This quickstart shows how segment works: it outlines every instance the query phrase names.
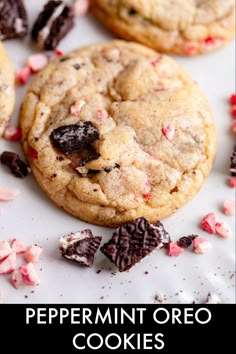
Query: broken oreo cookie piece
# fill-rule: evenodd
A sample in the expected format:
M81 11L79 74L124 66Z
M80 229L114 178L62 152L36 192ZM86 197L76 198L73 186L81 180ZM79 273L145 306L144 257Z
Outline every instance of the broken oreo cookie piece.
M230 171L232 176L236 176L236 146L235 144L233 151L233 152L230 159Z
M97 250L101 243L102 237L93 235L90 229L85 230L76 232L60 238L59 241L59 248L61 252L62 256L70 260L72 260L84 266L91 267L94 261L94 256Z
M15 38L21 38L26 36L28 28L27 15L26 10L24 4L22 0L1 0L0 3L0 40L10 39Z
M4 151L1 155L0 157L1 163L9 167L13 175L14 175L17 177L22 178L26 177L29 173L29 167L24 163L26 162L22 161L18 154L14 153L15 152Z
M58 44L66 35L72 28L74 24L74 15L71 7L63 1L57 1L51 0L46 3L42 11L39 15L34 24L32 31L32 36L33 40L37 42L38 47L43 50L52 50L56 48Z
M180 238L177 242L179 246L183 248L187 248L192 245L193 240L199 236L197 235L188 235L190 236L185 236Z
M79 151L89 146L99 138L99 130L89 121L84 122L80 122L77 124L59 127L52 131L50 138L53 145L55 147L60 151L66 154L76 151Z
M150 224L145 218L141 217L131 222L129 222L117 228L113 234L111 239L101 247L101 252L105 254L109 259L113 263L117 266L120 272L126 271L139 262L153 251L162 248L166 244L170 242L170 236L159 221L154 224Z

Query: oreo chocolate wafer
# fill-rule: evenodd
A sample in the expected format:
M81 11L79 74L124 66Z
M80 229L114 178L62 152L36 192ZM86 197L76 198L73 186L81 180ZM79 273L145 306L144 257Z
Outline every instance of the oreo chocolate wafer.
M24 37L27 33L28 28L27 19L27 14L22 0L1 0L0 3L0 40L10 39L15 38L20 38Z
M89 267L93 266L94 256L97 250L100 245L102 237L93 235L90 229L85 230L76 232L77 233L72 233L59 239L59 246L62 256L70 260L75 261L81 265Z
M37 18L34 24L32 31L32 36L33 40L37 42L38 47L43 50L51 50L55 49L58 44L65 35L70 31L74 24L74 15L71 7L62 1L57 1L51 0L46 3L42 11Z
M111 239L101 247L101 252L105 254L109 259L113 263L117 266L120 272L126 271L139 262L153 251L162 247L166 244L170 242L170 236L159 221L155 224L150 224L145 218L141 217L132 222L129 222L116 229Z

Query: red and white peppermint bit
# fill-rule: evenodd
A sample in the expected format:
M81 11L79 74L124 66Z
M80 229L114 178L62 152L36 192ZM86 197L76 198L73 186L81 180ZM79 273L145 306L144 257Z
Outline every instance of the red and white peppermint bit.
M0 188L0 201L10 201L15 199L20 193L21 192L17 189L13 188Z
M234 135L236 134L236 119L232 121L231 126L231 130Z
M11 279L12 283L16 289L25 288L27 286L24 281L22 274L20 271L21 270L15 270L12 275L12 278Z
M30 77L31 73L31 69L27 66L24 67L20 69L20 70L16 72L16 80L19 84L23 85L27 83Z
M232 118L236 118L236 106L233 106L231 110L231 114Z
M13 238L11 246L13 251L17 253L15 254L20 254L25 252L27 248L25 244L21 240Z
M231 198L233 199L229 199L225 201L223 206L223 210L225 214L230 216L235 215L235 199Z
M1 241L0 244L0 261L2 261L11 254L12 250L8 241Z
M107 117L108 115L106 111L102 109L98 109L96 112L96 118L101 121L104 121Z
M33 159L37 158L38 154L38 153L35 149L30 146L29 145L28 152L27 150L28 156L32 159Z
M216 224L216 233L220 236L224 238L230 238L232 236L232 232L231 231L227 225L226 223L219 221Z
M156 66L160 60L161 58L162 57L158 57L150 61L150 63L153 67L157 67Z
M24 255L26 262L30 263L37 263L43 250L42 246L32 245L26 251Z
M48 63L48 59L46 55L41 53L36 53L38 54L34 54L28 57L27 62L27 64L30 69L32 73L35 73L39 71L45 67Z
M212 212L210 213L209 213L202 219L201 224L201 228L205 231L211 234L215 234L216 232L216 217L214 213Z
M19 141L21 139L22 135L21 130L20 128L13 125L8 125L5 129L3 133L3 137L7 140L12 141Z
M231 188L235 188L236 186L236 177L234 176L233 175L230 179L229 184Z
M207 240L203 238L198 237L193 240L193 242L194 252L199 254L203 254L207 252L208 250L212 248L212 247L211 243Z
M27 285L32 285L32 286L36 285L40 283L40 280L35 269L33 264L32 263L28 263L27 265L19 267L19 271L21 272L24 282Z
M229 99L229 103L232 105L236 105L236 94L232 94Z
M11 273L15 270L16 266L16 254L17 253L13 252L11 254L0 263L0 274L7 274Z
M70 113L75 116L79 115L80 112L83 107L86 103L84 100L79 100L81 101L76 101L70 108Z
M213 46L219 43L221 39L217 37L208 37L204 39L204 44L207 46Z
M165 139L172 140L174 137L175 131L175 127L174 123L170 123L168 124L163 126L162 129L162 131L163 135L167 138Z
M72 10L75 16L84 16L87 12L89 8L89 0L75 0L74 4L73 5Z
M55 51L55 55L58 57L60 57L64 55L64 52L61 50L60 49L56 49Z
M168 256L178 256L184 252L184 248L180 247L177 242L169 242L167 248L168 252Z

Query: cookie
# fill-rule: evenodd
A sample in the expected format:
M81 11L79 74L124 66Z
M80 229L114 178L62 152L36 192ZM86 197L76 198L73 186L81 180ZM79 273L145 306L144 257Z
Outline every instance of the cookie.
M20 118L23 140L23 146L33 173L41 187L56 204L81 219L96 224L113 226L119 225L142 216L153 223L170 215L192 198L200 188L211 169L216 150L216 137L213 117L207 101L195 81L173 60L139 44L122 41L111 41L106 43L80 48L52 62L36 76L27 93L23 103Z
M192 56L211 52L222 47L233 37L235 29L235 0L178 0L174 1L158 0L91 0L91 9L101 22L122 38L137 41L161 52Z
M0 40L10 39L15 38L21 38L26 36L28 28L27 13L24 4L22 0L1 0L0 3Z
M14 106L15 95L14 88L14 71L3 45L0 40L0 138L2 135L5 127L11 116Z
M32 36L33 40L37 42L39 49L46 50L50 50L55 49L58 44L72 28L74 24L74 15L71 7L62 1L58 1L50 0L44 6L43 10L38 16L34 24L32 31Z

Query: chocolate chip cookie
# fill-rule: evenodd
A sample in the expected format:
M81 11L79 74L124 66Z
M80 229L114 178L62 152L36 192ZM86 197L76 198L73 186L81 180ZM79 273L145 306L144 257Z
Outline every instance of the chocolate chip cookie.
M0 40L0 137L1 137L5 127L11 116L14 106L15 93L14 92L14 71L3 45Z
M142 216L153 223L170 215L187 202L197 193L210 171L215 154L216 140L214 121L207 101L198 86L183 69L176 64L173 60L139 44L122 41L111 41L106 43L81 48L53 61L37 75L24 99L21 112L21 122L24 150L28 158L32 171L41 187L56 204L81 219L95 224L115 226Z
M235 0L174 0L176 1L165 0L91 0L91 8L95 15L108 27L122 38L130 40L135 40L164 53L171 53L183 55L196 55L211 52L222 47L233 37L235 29Z

